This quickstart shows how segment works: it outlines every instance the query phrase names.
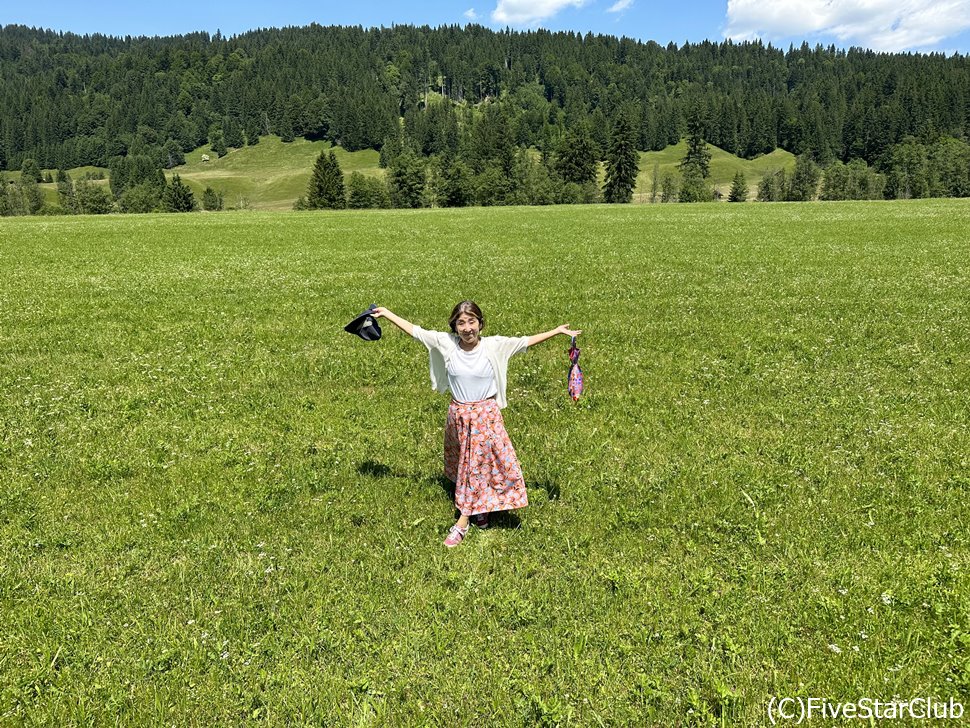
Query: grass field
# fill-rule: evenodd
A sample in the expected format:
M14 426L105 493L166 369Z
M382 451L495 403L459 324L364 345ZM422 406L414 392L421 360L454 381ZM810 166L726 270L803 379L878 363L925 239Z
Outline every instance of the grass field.
M970 208L964 200L885 203L612 206L321 213L246 213L1 219L0 224L0 480L0 725L765 725L770 696L819 696L837 700L937 697L970 700L970 512ZM381 342L363 343L340 330L364 305L375 301L424 326L443 328L452 305L466 296L482 304L491 333L530 334L567 322L580 328L588 392L575 404L565 395L566 341L555 339L512 361L505 418L529 485L530 507L448 552L440 545L454 514L440 481L441 432L448 399L430 391L425 350L389 325Z

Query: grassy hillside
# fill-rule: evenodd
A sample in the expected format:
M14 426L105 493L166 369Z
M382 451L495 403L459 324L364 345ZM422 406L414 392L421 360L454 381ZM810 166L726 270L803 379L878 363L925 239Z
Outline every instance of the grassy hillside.
M260 137L260 144L232 150L225 157L217 158L207 145L186 155L186 164L171 170L170 174L179 174L199 197L207 185L224 194L227 206L237 207L244 201L253 209L276 210L290 209L297 198L305 193L312 168L321 151L332 147L330 143L321 141L311 142L301 138L285 144L276 136ZM348 152L337 146L334 150L344 175L357 171L372 175L384 175L378 164L379 153L373 150ZM210 162L202 162L203 153L210 156Z
M0 219L0 483L0 725L767 726L771 696L824 696L837 700L967 696L970 689L970 368L970 207L962 199L909 202L586 206L318 213L244 213ZM567 322L579 328L588 390L576 404L566 395L567 342L560 336L511 360L505 418L529 487L530 506L447 552L441 543L454 514L441 480L442 431L448 399L430 391L427 351L387 323L382 341L367 343L343 333L342 325L373 301L423 326L442 329L453 304L464 297L480 302L494 334L529 335Z
M795 156L789 152L779 149L751 160L743 159L712 145L707 145L711 155L710 171L712 184L726 199L735 175L739 170L744 174L750 191L749 199L755 199L758 184L764 175L778 171L783 168L790 170L794 168ZM658 165L658 174L661 179L665 172L670 172L679 177L680 173L678 166L686 154L687 148L686 140L682 140L678 144L669 146L660 152L640 152L640 168L635 195L635 201L649 201L655 165Z
M330 148L330 142L311 142L301 138L289 143L283 143L278 136L261 137L259 145L232 150L222 158L217 158L207 145L186 154L186 164L169 171L166 175L179 174L199 198L207 185L223 193L227 207L246 207L258 210L289 210L297 198L304 194L314 162L321 151ZM795 157L780 149L752 160L744 160L709 144L712 153L711 175L714 185L726 197L736 171L741 170L745 175L751 192L750 199L755 197L758 183L765 174L784 168L793 169ZM660 151L640 153L640 171L634 196L634 203L649 202L654 165L658 164L660 177L667 171L679 175L678 166L686 151L686 141ZM345 176L355 171L374 176L384 176L384 171L378 165L379 153L373 150L350 152L335 146L335 152ZM42 186L47 202L57 203L56 184L46 184ZM102 168L83 167L69 170L73 178L80 178L86 172ZM210 155L210 162L202 163L202 154ZM605 174L601 164L599 173L601 185Z

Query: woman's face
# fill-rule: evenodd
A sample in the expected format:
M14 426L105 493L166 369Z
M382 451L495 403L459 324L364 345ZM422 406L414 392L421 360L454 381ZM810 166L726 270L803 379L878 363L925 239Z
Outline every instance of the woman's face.
M456 331L463 343L470 344L476 344L479 338L481 328L479 320L473 314L467 313L462 313L455 322Z

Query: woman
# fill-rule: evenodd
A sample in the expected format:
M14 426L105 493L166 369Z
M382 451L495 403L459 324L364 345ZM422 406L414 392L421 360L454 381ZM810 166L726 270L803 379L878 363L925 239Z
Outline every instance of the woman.
M488 513L525 507L528 502L520 465L506 431L500 409L506 407L507 369L509 358L559 334L571 337L582 334L563 325L549 331L529 337L480 336L485 324L481 309L473 301L461 301L453 310L449 319L450 333L424 330L381 306L371 311L372 316L389 320L407 334L422 342L429 350L432 387L438 392L452 392L445 431L445 476L455 484L455 504L460 516L443 543L449 548L457 546L467 534L471 519L480 528L488 527Z

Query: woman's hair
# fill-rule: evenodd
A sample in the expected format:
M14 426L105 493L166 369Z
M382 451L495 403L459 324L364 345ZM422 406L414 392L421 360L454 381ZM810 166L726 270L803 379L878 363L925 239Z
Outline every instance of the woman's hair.
M481 308L474 302L469 300L465 300L457 304L454 308L449 319L449 325L452 332L456 333L456 320L463 314L469 314L478 319L480 326L483 330L485 323Z

